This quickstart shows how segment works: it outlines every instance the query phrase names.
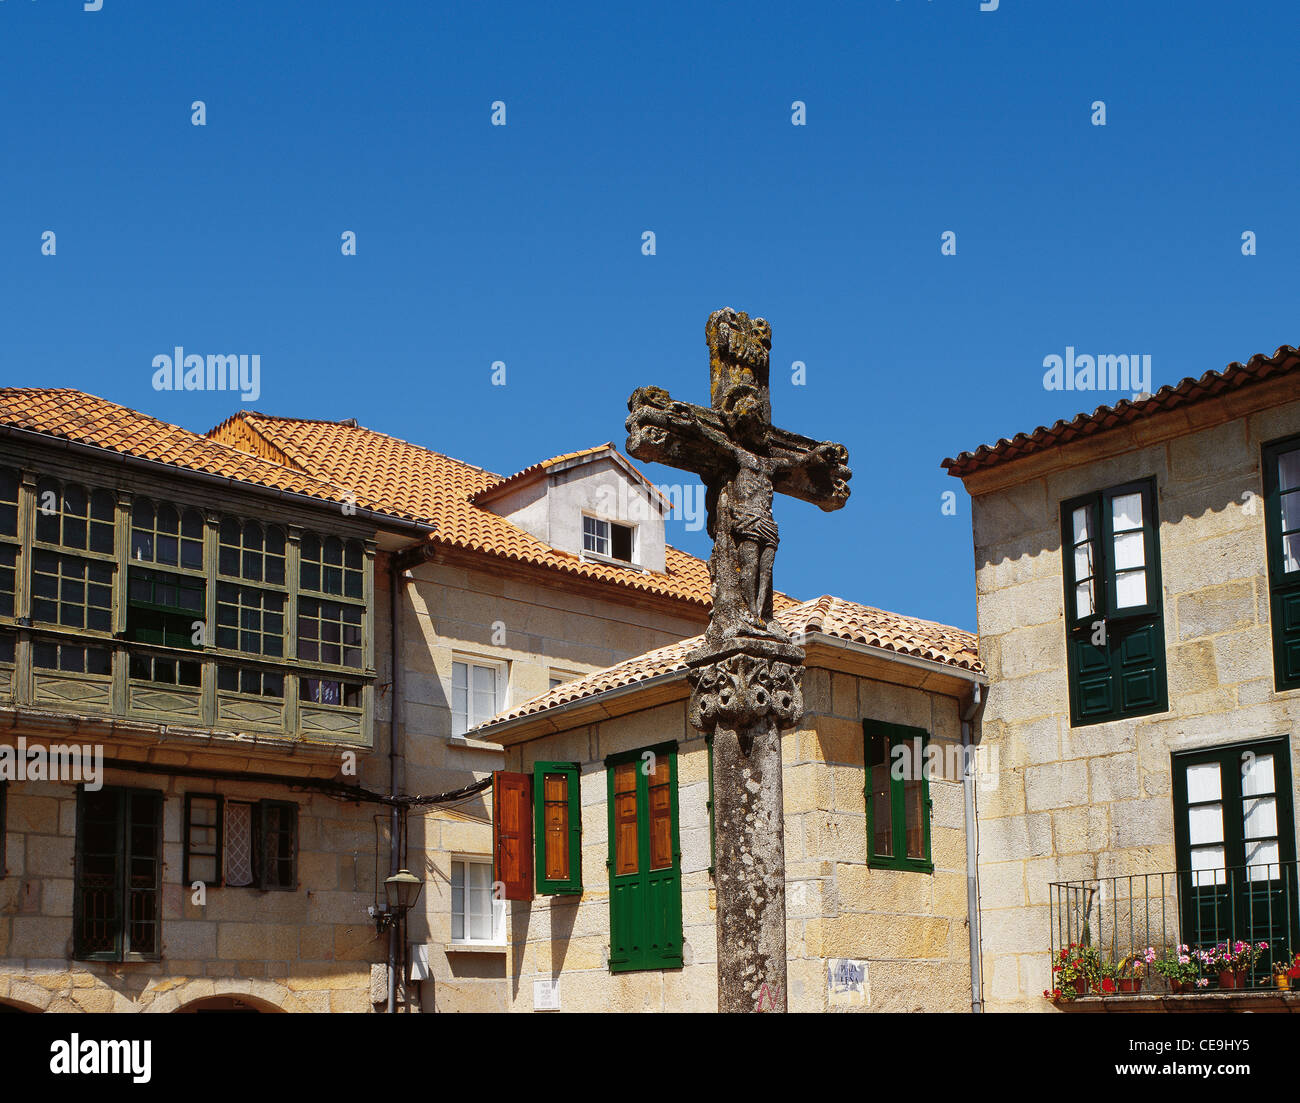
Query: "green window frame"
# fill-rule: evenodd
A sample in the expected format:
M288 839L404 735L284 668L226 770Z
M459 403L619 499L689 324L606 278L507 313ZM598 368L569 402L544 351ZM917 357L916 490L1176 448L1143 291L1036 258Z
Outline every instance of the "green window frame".
M1066 640L1071 726L1076 727L1167 711L1168 707L1156 480L1145 478L1062 502L1061 521Z
M362 705L362 693L363 687L361 683L332 677L304 676L299 679L300 690L299 698L302 703L334 708L360 709Z
M0 466L0 617L11 619L15 617L18 572L22 543L18 528L18 506L20 487L19 473L11 467Z
M243 521L237 517L227 516L220 521L218 540L218 573L225 577L285 588L287 555L285 533L278 526L262 524L253 520Z
M217 616L216 645L220 649L278 658L284 655L286 593L221 581L217 586Z
M224 802L220 794L187 793L185 797L184 816L184 843L182 884L188 889L196 881L201 881L208 887L220 887L223 876L223 848Z
M133 651L128 654L128 675L131 680L147 682L152 684L195 688L200 688L202 667L198 660L187 660Z
M206 614L206 581L202 577L133 566L129 567L128 578L127 639L134 642L190 649L202 649L205 635L202 629Z
M153 961L161 959L162 894L161 890L163 793L157 791L106 786L94 792L78 786L74 895L74 959L82 961Z
M115 551L115 495L110 491L70 482L66 484L51 478L42 478L37 483L36 498L35 542L39 544L112 557Z
M542 761L534 764L533 788L535 831L535 874L536 892L540 895L565 895L582 894L580 766L573 762Z
M360 541L333 536L323 536L314 532L305 532L301 538L299 582L301 591L358 600L362 599L364 591L364 548Z
M106 634L112 631L112 611L115 567L111 562L37 549L33 555L32 576L31 619L35 622Z
M1300 886L1297 882L1295 825L1289 737L1283 737L1171 753L1176 862L1179 872L1179 892L1182 941L1194 947L1209 948L1222 941L1267 941L1272 949L1262 958L1256 981L1266 981L1275 948L1300 945Z
M682 890L677 781L677 742L673 741L606 757L608 793L610 912L611 933L609 966L612 973L683 968Z
M360 669L363 663L363 606L304 597L299 600L297 627L298 660L309 663Z
M144 563L202 573L205 523L202 514L193 507L179 509L170 503L158 503L147 497L136 497L132 504L129 558L134 563Z
M280 699L284 697L285 673L280 670L261 669L247 666L239 666L223 663L217 667L218 690L223 693L237 693L252 696Z
M1300 689L1300 435L1265 444L1261 450L1266 521L1266 542L1276 691Z
M931 844L931 800L926 762L930 736L924 728L900 725L867 718L863 720L864 742L867 854L869 867L927 873L933 872Z
M36 669L108 676L112 671L112 653L108 648L67 643L54 639L35 639L32 645L32 666Z

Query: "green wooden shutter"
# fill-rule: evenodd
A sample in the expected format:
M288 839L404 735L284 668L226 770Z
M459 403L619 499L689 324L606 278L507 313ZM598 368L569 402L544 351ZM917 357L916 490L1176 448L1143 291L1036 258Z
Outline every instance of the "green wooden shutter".
M677 792L676 742L607 757L611 936L609 961L612 973L681 967L683 963L683 942L679 824ZM667 794L667 834L665 840L667 865L651 870L652 851L649 778L643 765L647 754L655 755L656 769L666 766L668 771ZM633 769L635 780L629 791L635 797L635 820L622 818L616 795L616 778L620 776L620 767ZM634 826L635 868L619 869L619 834L625 830L630 841Z
M538 894L547 895L581 894L582 889L581 866L581 821L580 772L578 764L570 762L539 762L534 764L533 788L535 829L536 881ZM563 777L566 785L567 827L562 839L554 837L554 833L548 830L546 780L547 775ZM547 858L554 846L563 846L567 854L568 877L549 877Z
M1265 445L1263 452L1263 470L1266 511L1266 536L1276 689L1280 691L1300 688L1300 569L1294 568L1294 559L1287 556L1287 548L1300 542L1294 510L1300 509L1300 485L1294 484L1294 477L1283 478L1282 458L1300 450L1300 436ZM1284 497L1291 520L1284 520Z
M1167 694L1157 510L1154 480L1126 484L1062 503L1061 523L1066 613L1066 644L1072 727L1167 710ZM1136 576L1116 559L1117 537L1133 540L1141 533L1144 600L1122 604L1126 596L1124 582ZM1141 526L1116 532L1116 499L1137 495L1141 508ZM1078 540L1075 511L1087 510L1089 541ZM1092 613L1080 609L1079 587L1092 581Z
M867 719L863 720L864 742L864 785L867 813L867 854L869 866L927 873L933 870L930 832L931 802L928 777L925 767L930 736L926 729ZM921 784L921 854L909 855L907 847L907 783L910 777ZM877 764L889 767L888 798L875 799L872 768ZM889 824L890 854L878 853L876 846L876 824L882 818ZM911 775L906 768L903 777L895 777L896 751L901 746L908 750L902 762L910 764Z

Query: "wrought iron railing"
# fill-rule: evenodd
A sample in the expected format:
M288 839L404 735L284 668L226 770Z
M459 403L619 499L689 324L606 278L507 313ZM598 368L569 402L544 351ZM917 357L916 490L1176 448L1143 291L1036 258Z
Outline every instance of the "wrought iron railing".
M1300 869L1295 861L1254 863L1250 865L1115 876L1049 883L1053 988L1068 984L1066 995L1183 992L1229 988L1300 989Z

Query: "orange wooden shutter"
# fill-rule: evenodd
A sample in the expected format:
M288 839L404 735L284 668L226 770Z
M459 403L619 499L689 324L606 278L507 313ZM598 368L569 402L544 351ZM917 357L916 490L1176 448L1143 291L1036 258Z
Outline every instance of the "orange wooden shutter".
M531 794L531 778L527 774L496 771L493 775L494 878L505 886L504 897L510 900L531 900L533 896L532 875L533 854Z

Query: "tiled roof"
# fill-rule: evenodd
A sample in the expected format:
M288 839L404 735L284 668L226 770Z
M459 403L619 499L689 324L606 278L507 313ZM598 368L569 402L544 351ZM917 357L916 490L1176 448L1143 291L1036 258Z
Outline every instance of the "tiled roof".
M271 456L349 489L358 497L385 501L390 507L425 519L438 526L430 541L620 586L708 608L710 601L707 563L669 545L666 550L666 572L657 573L587 561L578 556L553 548L504 518L476 504L470 499L503 481L500 476L422 447L357 425L354 421L323 421L289 418L242 411L210 431L212 437ZM790 599L780 594L775 604L791 604ZM547 461L553 464L580 453Z
M1152 395L1137 401L1122 400L1113 406L1100 406L1091 414L1081 413L1069 421L1060 420L1050 427L1039 427L1029 434L1021 433L1010 439L1002 438L993 445L982 445L973 452L962 452L957 457L945 459L941 465L951 475L960 477L1119 427L1150 416L1223 395L1260 382L1300 371L1300 352L1293 346L1282 346L1270 357L1258 353L1245 364L1234 362L1221 371L1209 371L1199 378L1187 377L1175 385L1166 385Z
M313 498L336 505L345 500L345 489L320 476L273 462L101 398L68 388L0 388L0 426L29 431L123 455ZM402 512L357 495L358 506L413 521L416 515Z
M499 480L473 495L476 502L482 502L515 484L527 481L532 477L569 461L607 453L628 472L633 475L661 500L664 495L610 442L603 444L553 457L531 465L512 475Z
M826 595L779 611L775 618L792 637L816 632L910 657L925 659L976 674L985 672L978 655L977 635L935 622L920 620ZM563 684L491 719L469 733L581 700L603 692L632 685L686 669L687 655L703 643L702 635L671 644Z

